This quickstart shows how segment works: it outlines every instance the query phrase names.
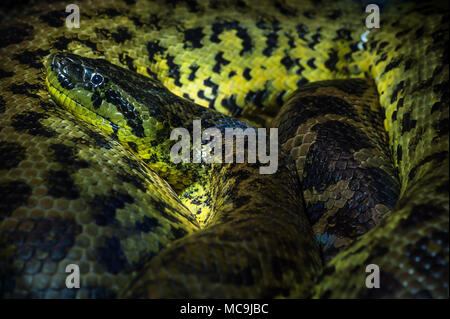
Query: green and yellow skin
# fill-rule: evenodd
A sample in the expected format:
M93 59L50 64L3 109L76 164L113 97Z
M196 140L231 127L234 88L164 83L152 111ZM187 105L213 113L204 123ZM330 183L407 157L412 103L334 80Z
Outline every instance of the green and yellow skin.
M170 176L166 180L179 182L179 176L186 177L194 176L181 189L181 200L201 202L207 211L206 216L197 215L197 221L202 229L173 243L145 265L136 278L122 293L128 297L181 297L193 294L204 298L211 294L217 297L231 297L239 295L250 297L264 296L273 297L283 292L289 291L292 281L299 281L302 296L308 295L315 276L321 268L320 253L304 212L301 196L301 188L294 168L287 158L280 156L282 166L275 174L263 175L259 173L260 162L235 164L231 163L186 163L174 164L168 155L175 141L170 140L171 130L180 127L186 127L192 132L193 119L201 119L203 127L215 127L223 131L227 128L252 128L248 125L174 95L156 81L111 64L102 60L94 60L66 53L59 53L49 56L46 63L46 82L52 98L57 104L73 113L84 123L94 125L116 140L162 176ZM248 287L233 288L236 282L246 283ZM169 215L174 220L179 219L175 211ZM261 282L255 282L255 277L266 278ZM244 152L247 160L247 151L236 149L236 152ZM129 147L130 141L138 147ZM176 182L172 187L180 189ZM224 137L221 148L225 147Z
M106 1L81 3L81 29L67 29L64 24L64 4L34 5L3 21L0 32L5 35L0 42L0 146L2 162L0 180L0 278L2 297L89 298L122 297L193 297L448 298L448 48L448 3L438 1L429 3L390 2L381 7L381 28L370 32L363 26L367 13L359 2L260 1L178 2ZM187 125L200 114L206 125L218 125L218 119L233 124L280 128L279 170L274 175L260 175L256 164L174 166L168 159L169 131L180 124ZM51 65L56 56L72 58L84 72L68 69L66 82ZM77 290L65 288L66 264L80 264L81 288ZM369 263L381 268L381 288L368 290L364 284ZM94 72L102 75L104 87L83 89L69 84L88 84ZM58 106L49 102L48 92Z

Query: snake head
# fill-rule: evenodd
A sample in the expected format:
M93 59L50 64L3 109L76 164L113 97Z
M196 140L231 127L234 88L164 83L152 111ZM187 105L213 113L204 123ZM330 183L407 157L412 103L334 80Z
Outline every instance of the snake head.
M51 56L48 61L50 68L57 75L57 79L64 89L71 90L77 87L82 87L89 91L92 91L105 85L109 81L109 77L105 77L105 72L97 71L98 65L103 60L98 60L97 65L95 66L89 63L81 57L70 53L59 53Z
M110 63L103 59L92 59L69 53L57 53L49 56L45 62L46 74L46 83L52 98L57 104L85 121L91 122L95 119L93 124L100 127L112 136L119 136L120 141L126 142L144 138L154 139L157 130L165 120L165 108L160 97L161 93L167 95L171 93L157 81Z
M178 167L169 160L170 146L175 142L169 139L172 128L183 125L183 116L189 117L189 110L197 109L204 113L206 109L194 105L190 102L179 98L166 89L160 82L120 67L102 59L92 59L69 53L57 53L49 56L45 62L46 82L51 98L57 105L73 114L83 125L86 123L94 126L105 134L114 139L144 160L163 176L174 176L171 180L180 180L192 173L186 172L187 168L180 173Z

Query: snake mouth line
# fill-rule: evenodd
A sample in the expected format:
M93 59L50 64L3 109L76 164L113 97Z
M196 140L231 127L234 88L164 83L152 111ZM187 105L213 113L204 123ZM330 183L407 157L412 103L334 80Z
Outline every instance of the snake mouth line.
M106 124L112 130L113 125L117 127L118 125L114 123L109 119L92 110L85 106L80 102L66 93L56 85L55 85L54 81L56 80L55 75L47 66L47 75L45 79L46 85L50 94L51 99L59 106L68 111L73 115L82 119L82 120L94 125L98 124L99 122L103 122L102 128Z
M46 57L44 63L46 76L45 77L45 82L49 92L51 98L56 104L72 113L73 116L79 117L88 122L92 124L100 122L104 122L108 123L110 127L117 124L113 123L111 120L87 107L85 105L75 98L66 93L60 86L57 77L55 73L52 69L52 65L54 64L55 54ZM94 117L96 120L93 121Z

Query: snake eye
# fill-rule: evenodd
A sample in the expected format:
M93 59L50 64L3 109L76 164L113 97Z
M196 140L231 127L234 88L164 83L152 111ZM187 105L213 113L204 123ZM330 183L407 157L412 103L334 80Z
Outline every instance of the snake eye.
M103 76L97 73L94 73L91 78L91 82L94 86L98 86L103 83Z

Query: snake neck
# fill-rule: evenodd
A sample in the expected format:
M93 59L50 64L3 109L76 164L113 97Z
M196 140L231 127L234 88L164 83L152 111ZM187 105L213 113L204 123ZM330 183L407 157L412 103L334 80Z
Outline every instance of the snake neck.
M94 60L67 53L58 53L48 57L46 61L46 83L52 99L60 106L73 114L84 123L92 125L111 137L146 163L166 180L180 194L194 183L203 183L210 165L202 161L195 160L196 153L201 152L202 142L201 135L197 144L192 143L201 130L214 127L223 132L226 127L237 127L248 128L247 124L227 117L178 97L170 92L157 81L116 66L100 59ZM172 147L179 142L187 143L184 147L190 154L182 161L176 161L171 156ZM179 129L186 133L182 141L178 140L175 133Z

